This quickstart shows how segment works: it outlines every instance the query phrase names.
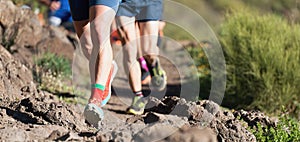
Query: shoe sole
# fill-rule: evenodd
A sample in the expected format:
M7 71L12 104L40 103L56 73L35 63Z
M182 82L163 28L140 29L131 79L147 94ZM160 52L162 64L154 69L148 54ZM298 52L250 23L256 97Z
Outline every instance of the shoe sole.
M134 109L130 109L126 112L129 114L137 115L141 115L145 112L143 111L135 111Z
M104 113L102 109L95 104L91 103L90 103L88 104L87 104L84 110L84 115L87 122L91 125L96 128L99 128L100 124L100 123L104 118Z
M107 103L111 97L111 88L112 82L117 72L118 68L118 67L115 61L112 61L113 69L112 75L110 80L109 87L109 91L108 95L101 103L101 107L102 107L107 104Z

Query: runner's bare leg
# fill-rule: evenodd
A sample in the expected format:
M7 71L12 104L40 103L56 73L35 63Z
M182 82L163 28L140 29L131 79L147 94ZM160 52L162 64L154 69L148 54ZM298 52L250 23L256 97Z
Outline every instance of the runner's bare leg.
M146 22L139 22L140 31L141 35L141 46L144 56L148 63L152 64L153 66L156 62L158 57L159 51L159 50L157 46L158 28L159 28L158 21L148 21Z
M88 60L90 59L90 57L92 50L92 43L90 33L90 27L89 20L83 20L81 21L75 21L73 22L75 30L76 30L77 35L80 39L80 42L83 53Z
M117 17L117 22L120 27L122 27L119 31L121 34L124 41L123 48L124 62L126 74L127 74L129 78L129 82L133 92L137 92L142 90L141 87L141 73L140 66L137 60L138 54L138 48L137 41L139 41L139 40L136 35L135 23L135 19L133 16L132 18L124 16L119 16L121 17Z
M91 37L93 45L89 64L91 75L91 83L94 84L100 84L105 86L106 82L108 78L112 63L113 56L112 54L112 50L110 40L110 28L111 24L113 21L116 13L113 9L107 6L101 5L96 5L91 7L90 8L90 19Z

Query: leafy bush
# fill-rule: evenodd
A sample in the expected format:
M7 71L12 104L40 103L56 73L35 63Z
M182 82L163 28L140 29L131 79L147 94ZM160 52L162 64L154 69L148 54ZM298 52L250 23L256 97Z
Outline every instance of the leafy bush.
M63 57L55 55L57 54L51 53L46 53L41 56L41 57L36 60L35 64L39 67L44 71L50 71L50 69L52 73L55 77L60 74L66 76L71 75L71 70L70 61Z
M284 116L280 118L278 123L276 127L265 127L260 124L259 123L256 127L251 129L251 130L256 137L257 141L262 142L267 142L271 141L276 142L293 142L300 141L300 125L298 121L294 119L287 116Z
M230 107L257 109L265 111L269 113L278 113L281 106L286 106L289 112L298 117L300 116L300 71L300 25L291 25L285 20L279 17L272 15L265 15L261 16L252 11L250 12L245 11L227 15L220 34L220 40L225 53L227 67L227 88L225 98L223 102L225 106Z
M40 89L46 90L53 93L66 92L73 92L73 91L72 87L68 87L68 86L65 82L65 80L70 80L71 70L70 62L65 58L55 55L57 54L50 53L46 53L39 57L35 60L35 62L36 68L34 72L34 75L35 79L39 84Z

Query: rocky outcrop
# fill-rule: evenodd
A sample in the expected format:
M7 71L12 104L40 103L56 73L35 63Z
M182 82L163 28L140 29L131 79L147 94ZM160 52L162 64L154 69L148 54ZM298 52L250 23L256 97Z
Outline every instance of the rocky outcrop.
M176 132L167 138L166 137L166 141L175 142L217 142L217 138L215 133L212 129L206 128L188 127L182 127Z
M70 33L62 28L47 26L44 27L40 25L36 15L29 9L23 9L14 5L12 1L6 0L0 0L0 41L1 45L5 47L9 52L27 66L32 68L34 57L42 53L49 52L56 53L72 60L73 56L74 46L73 42L77 42L75 35Z
M49 134L55 131L58 131L62 134L74 132L78 133L87 129L88 127L83 118L80 112L76 109L74 105L68 105L61 101L51 94L43 91L37 90L33 81L31 69L30 70L19 61L14 58L5 48L0 45L0 116L1 120L0 125L0 139L5 140L23 141L41 139L49 139ZM37 129L43 132L39 135L36 129Z
M245 127L245 123L244 123L236 117L234 115L232 112L221 109L215 102L209 101L187 102L184 99L175 97L168 97L162 100L151 99L152 103L157 105L147 111L154 112L158 112L166 114L170 114L187 117L189 121L188 121L191 126L200 127L206 127L212 129L217 136L218 141L239 141L244 142L248 141L251 142L256 141L255 136L247 130L248 123Z
M31 70L30 70L19 61L15 60L13 56L3 47L0 44L0 95L1 99L9 98L13 100L18 99L25 95L31 95L32 93L36 93L36 89L34 84L32 75Z

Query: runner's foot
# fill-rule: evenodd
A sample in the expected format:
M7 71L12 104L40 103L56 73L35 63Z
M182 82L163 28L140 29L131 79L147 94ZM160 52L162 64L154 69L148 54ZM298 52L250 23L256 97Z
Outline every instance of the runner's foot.
M134 97L131 105L127 110L127 113L135 115L141 115L145 112L144 111L147 101L146 97L145 97L142 95L138 95Z
M99 122L104 118L104 114L102 109L100 108L102 107L108 102L111 96L111 86L113 79L115 76L117 72L118 68L115 62L113 61L110 73L107 81L105 87L101 85L97 84L92 85L92 94L89 100L89 102L85 108L84 113L84 115L88 123L89 123L95 127L97 128L99 126Z
M165 71L162 69L160 65L159 60L157 60L154 66L150 66L149 69L151 76L151 83L150 85L159 91L160 91L164 90L167 84L167 77Z

